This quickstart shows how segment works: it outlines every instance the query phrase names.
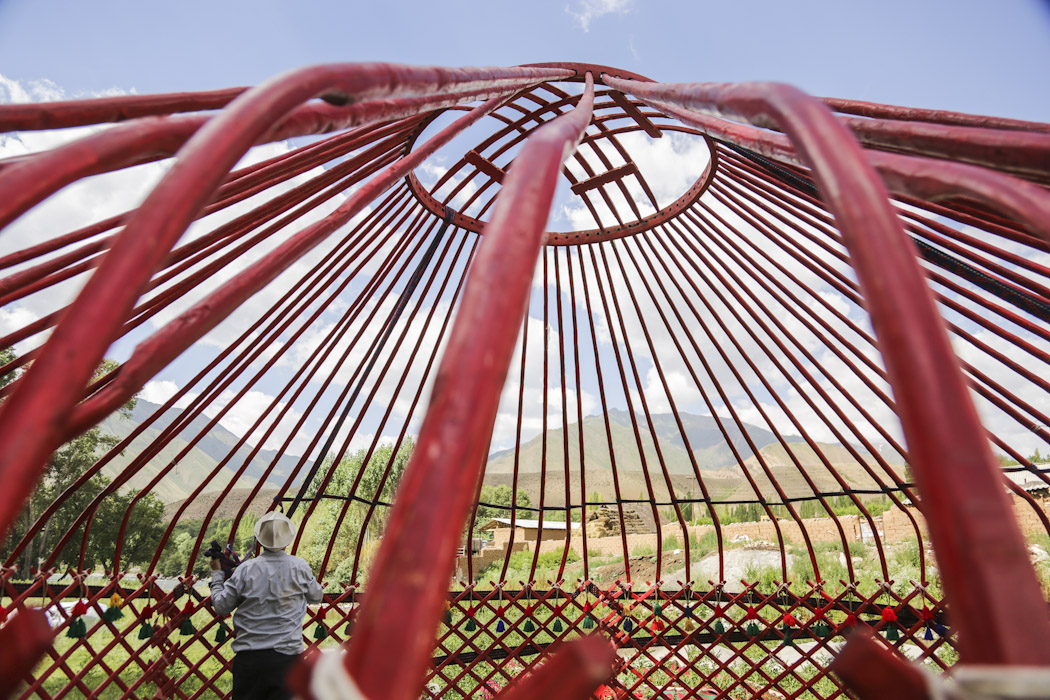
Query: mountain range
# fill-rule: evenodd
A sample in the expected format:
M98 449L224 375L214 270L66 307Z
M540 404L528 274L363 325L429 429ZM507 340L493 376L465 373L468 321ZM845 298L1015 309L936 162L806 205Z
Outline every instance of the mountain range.
M176 466L158 482L153 491L165 502L169 503L187 498L218 467L218 472L207 484L206 491L220 491L235 478L237 469L244 464L252 450L250 445L242 445L222 467L218 466L241 439L216 422L187 452L188 444L206 428L211 419L202 415L196 417L157 453L129 482L133 488L143 488L163 469L174 462ZM279 485L299 461L299 456L279 455L274 450L259 450L236 483L240 487L253 487L268 467L276 461L268 481L268 485ZM115 458L103 468L103 473L112 479L134 461L182 412L169 410L144 430ZM139 398L129 419L114 413L98 425L102 432L123 439L162 407Z
M615 500L617 491L622 499L648 500L651 494L658 500L668 500L669 485L679 497L702 497L698 472L713 500L751 499L755 496L746 476L751 475L760 494L770 500L780 500L772 481L779 484L789 499L813 494L799 467L800 465L819 491L839 491L842 487L834 475L839 474L852 488L875 488L875 477L892 481L871 455L858 446L853 448L861 460L840 444L816 443L820 455L798 436L787 437L782 444L772 432L753 425L724 422L728 440L713 417L681 413L681 430L672 413L651 415L652 430L643 415L632 421L629 412L615 409L608 411L608 422L600 415L585 418L581 427L573 422L565 429L547 430L545 461L542 435L522 444L517 453L518 484L529 494L532 505L538 505L542 481L545 505L558 506L565 504L565 455L567 451L571 502L578 503L584 490L588 498L596 492L603 501ZM511 449L492 454L486 467L485 484L510 485L515 470L515 451ZM893 450L879 453L889 466L903 466L903 458ZM579 445L581 431L586 461L585 486L581 484ZM651 435L655 433L660 448L658 453Z
M632 421L629 412L613 409L606 415L589 416L581 423L547 431L545 460L542 434L523 443L517 453L518 484L538 506L542 484L544 506L559 506L565 504L565 456L567 448L570 498L573 503L597 493L602 500L613 501L618 493L625 500L649 500L651 494L658 501L668 500L668 481L678 497L702 497L698 472L713 500L751 499L755 494L746 477L750 474L763 498L780 500L772 484L775 479L789 498L813 493L796 464L801 465L819 491L839 491L842 486L811 446L795 436L781 443L773 433L754 425L726 423L727 440L713 417L681 413L681 429L672 414L652 414L652 432L643 415ZM133 488L145 488L167 465L176 464L152 489L165 503L173 503L186 498L206 480L205 492L220 491L236 478L235 471L247 460L252 448L245 443L219 467L240 438L217 423L207 429L210 418L199 416L191 421L129 481ZM852 448L862 458L863 465L841 444L816 443L827 462L852 488L874 488L875 480L863 466L867 464L876 477L889 480L875 460L860 448ZM236 486L244 490L255 485L269 466L274 467L263 488L278 488L300 459L297 455L278 455L274 450L260 450L248 463ZM168 412L140 433L124 451L105 466L102 473L112 478L121 472L181 414L178 410ZM123 439L161 407L140 398L130 418L112 415L100 424L101 431ZM489 485L510 485L514 474L515 450L491 453L483 481ZM882 453L885 461L902 473L903 458L893 451ZM585 486L581 484L579 440L582 431L586 465ZM205 434L188 450L189 442L206 429ZM651 436L656 434L659 452Z

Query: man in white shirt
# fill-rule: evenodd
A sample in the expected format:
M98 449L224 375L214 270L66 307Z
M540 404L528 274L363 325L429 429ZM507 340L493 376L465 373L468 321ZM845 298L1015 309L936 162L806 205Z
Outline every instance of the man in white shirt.
M255 537L263 549L260 555L240 564L227 581L217 558L212 560L210 588L213 607L217 614L224 615L236 609L233 619L235 635L232 645L235 656L233 664L233 700L286 700L292 697L284 682L288 671L303 650L302 623L308 604L322 601L322 589L305 560L283 552L294 540L296 529L291 520L279 512L270 512L258 520L255 527Z

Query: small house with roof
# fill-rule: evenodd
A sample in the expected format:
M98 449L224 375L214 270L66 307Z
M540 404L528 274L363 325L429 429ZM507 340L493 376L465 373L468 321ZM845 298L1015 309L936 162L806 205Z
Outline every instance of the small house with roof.
M582 525L578 522L567 523L563 521L544 520L541 529L539 520L517 518L513 520L509 518L494 518L479 529L493 532L493 540L485 545L506 550L513 531L515 550L522 544L532 545L539 541L556 540L565 540L567 526L573 530L579 530Z

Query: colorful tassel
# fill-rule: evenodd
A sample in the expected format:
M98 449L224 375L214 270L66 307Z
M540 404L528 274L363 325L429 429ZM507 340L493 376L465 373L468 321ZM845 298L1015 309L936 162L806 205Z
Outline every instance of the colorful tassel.
M794 646L793 637L792 639L793 630L789 625L785 624L782 628L783 636L782 644L785 646Z
M634 628L634 624L632 618L626 617L623 621L623 628L625 632L630 633Z
M886 637L888 641L894 642L899 641L900 637L897 614L892 606L886 606L882 609L881 618L883 624L883 628L886 632Z
M124 603L123 598L116 592L109 598L109 604L102 616L104 620L111 623L123 617L124 615L121 609L121 605Z
M467 621L464 627L465 631L471 632L476 631L477 627L475 620L471 616Z
M529 633L534 632L536 628L531 618L527 618L523 626L523 632Z
M933 638L933 614L928 606L924 606L921 611L920 615L920 619L926 627L926 631L924 635L924 640L931 641Z
M72 617L78 617L86 614L88 609L86 604L83 600L79 600L73 607L71 613Z
M725 632L725 627L720 619L716 620L712 628L713 633L717 635L723 635Z
M328 637L328 630L324 623L319 620L315 626L312 636L314 640L322 640Z
M85 638L87 633L86 624L82 617L78 616L72 618L67 628L66 633L66 638Z
M693 619L687 617L683 624L683 629L687 632L692 632L696 629L696 625Z
M506 627L504 620L500 619L497 623L496 630L497 633L502 633L505 631Z
M593 616L587 614L584 619L582 625L582 629L592 629L596 627L596 622Z
M842 627L844 631L848 632L854 630L858 625L858 619L854 613L850 612L847 616L844 622Z
M751 637L756 637L759 633L759 627L757 623L752 621L746 626L745 631L746 634Z
M554 633L560 633L564 630L561 619L559 617L554 623L552 629Z
M139 629L138 634L138 639L143 640L152 638L154 634L154 628L147 619L142 624Z
M196 631L192 621L192 617L193 611L191 602L188 601L183 611L185 617L180 625L180 635L186 636L194 634Z

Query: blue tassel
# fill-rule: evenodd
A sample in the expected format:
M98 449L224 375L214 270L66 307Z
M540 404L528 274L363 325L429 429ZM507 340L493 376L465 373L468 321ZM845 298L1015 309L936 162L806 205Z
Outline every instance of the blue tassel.
M496 627L496 631L497 633L501 633L505 631L506 627L506 626L503 620L499 620Z

